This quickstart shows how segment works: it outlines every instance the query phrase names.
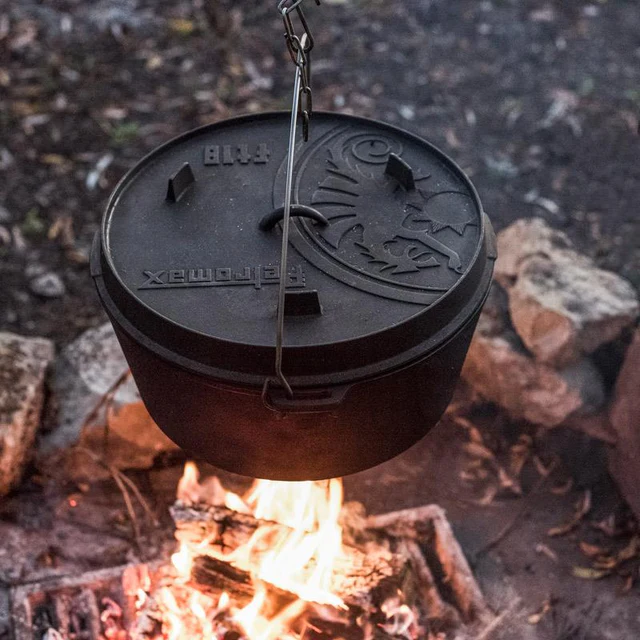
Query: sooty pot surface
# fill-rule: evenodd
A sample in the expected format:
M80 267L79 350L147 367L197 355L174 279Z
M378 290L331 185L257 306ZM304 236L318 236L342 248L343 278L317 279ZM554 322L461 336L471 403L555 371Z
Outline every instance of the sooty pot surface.
M496 254L494 234L471 183L451 160L424 140L380 122L336 114L316 114L310 142L300 145L296 157L289 258L285 270L279 265L288 119L287 113L269 113L220 122L185 134L153 152L126 175L111 198L92 255L92 271L101 300L111 318L147 408L166 435L195 456L240 474L283 480L321 479L359 471L391 458L414 444L439 420L452 395L491 277ZM283 370L294 391L290 398L274 379L277 296L281 276L286 280Z

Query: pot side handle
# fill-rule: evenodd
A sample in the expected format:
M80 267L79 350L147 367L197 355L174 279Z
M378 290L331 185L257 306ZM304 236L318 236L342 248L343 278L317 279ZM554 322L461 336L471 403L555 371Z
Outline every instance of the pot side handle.
M283 388L273 385L269 379L265 384L262 395L263 402L268 409L281 413L316 413L327 412L337 409L341 404L349 390L350 386L345 386L328 389L302 390L294 390L293 397L289 397Z

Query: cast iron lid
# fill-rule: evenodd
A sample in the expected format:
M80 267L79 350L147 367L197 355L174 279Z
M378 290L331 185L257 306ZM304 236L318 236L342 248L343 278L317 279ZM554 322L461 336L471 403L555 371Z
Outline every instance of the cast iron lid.
M287 317L285 325L284 369L294 387L333 384L388 372L427 354L453 336L479 308L488 289L493 258L493 233L472 184L452 161L426 141L384 123L345 115L316 113L309 142L297 145L293 202L313 208L324 216L328 224L306 217L292 217L287 275ZM281 232L279 223L269 227L269 214L283 205L289 114L267 113L224 121L189 132L151 153L124 177L108 204L102 228L100 260L93 272L102 282L110 312L124 329L165 357L186 367L235 384L261 385L266 376L273 376Z

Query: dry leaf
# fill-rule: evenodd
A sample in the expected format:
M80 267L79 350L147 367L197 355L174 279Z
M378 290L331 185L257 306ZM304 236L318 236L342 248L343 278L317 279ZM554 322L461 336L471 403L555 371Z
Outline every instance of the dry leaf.
M471 441L480 444L484 442L483 436L479 430L471 421L464 417L460 416L456 416L454 422L463 428L468 434Z
M620 590L620 593L627 593L631 590L633 586L635 581L633 575L628 575L625 579L625 581L623 585Z
M591 509L591 492L586 490L579 501L576 504L576 511L572 519L567 523L553 528L548 531L548 535L551 537L556 537L564 535L576 529L585 516L588 514Z
M543 603L541 608L539 612L533 614L528 617L528 623L532 625L537 625L542 619L551 609L551 603L549 599L546 599Z
M45 164L51 165L55 165L59 166L61 165L70 164L67 158L59 154L49 153L50 154L45 154L40 157L41 162Z
M577 578L587 580L597 580L601 579L610 575L610 571L597 569L586 567L574 566L572 569L572 575Z
M476 474L466 470L462 470L459 475L460 479L468 483L473 482L477 480L477 478Z
M593 566L598 569L609 570L616 568L618 562L617 558L610 556L606 556L599 558L594 561Z
M463 444L464 452L473 457L480 458L484 460L493 461L495 458L494 454L486 447L479 443L475 442L469 442Z
M487 489L482 497L476 502L482 506L486 506L492 503L497 495L497 487L491 484Z
M579 520L572 520L572 521L563 525L549 529L547 535L551 537L557 537L565 535L569 533L575 529L579 524Z
M590 523L592 527L602 532L609 537L616 537L619 532L616 525L615 516L616 515L612 514L602 521Z
M627 546L622 549L617 555L617 561L620 563L625 562L634 558L638 556L639 548L639 541L638 536L633 536Z
M73 229L73 220L71 216L61 216L56 218L56 219L48 230L48 238L51 240L59 240L62 247L67 248L73 248L75 244L75 235Z
M579 548L586 557L590 558L594 558L598 556L604 555L608 552L602 548L588 543L583 541L579 542Z
M180 35L185 36L192 34L195 29L195 24L191 20L179 18L173 18L168 21L168 25L171 30L172 31Z
M576 505L577 509L576 516L580 521L582 519L590 512L592 504L591 495L591 490L586 490L583 495L580 501Z
M454 418L454 422L466 430L469 430L475 428L475 427L471 421L465 417L458 415L457 414Z
M550 492L555 495L565 495L572 489L574 482L573 478L569 478L565 484L552 487Z
M551 467L546 467L538 456L533 456L533 462L539 475L545 477L549 475Z
M554 562L558 562L558 557L556 553L546 545L543 543L538 543L535 548L535 551L540 554L542 554L546 556Z
M503 468L499 466L498 469L498 478L500 486L503 489L511 491L514 495L520 496L523 494L522 489L518 481L510 476Z

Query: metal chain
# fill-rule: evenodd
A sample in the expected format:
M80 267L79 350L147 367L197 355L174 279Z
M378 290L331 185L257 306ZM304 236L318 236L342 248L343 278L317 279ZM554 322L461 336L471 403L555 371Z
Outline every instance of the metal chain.
M298 91L301 99L298 107L302 121L304 142L308 141L309 133L309 124L313 109L311 85L311 51L314 46L314 40L302 8L302 0L280 0L278 7L284 21L286 43L292 60L301 73L301 85ZM302 30L302 35L298 36L295 29L291 15L294 9L298 17ZM320 6L320 0L315 0L316 5Z
M284 212L282 226L281 265L278 297L275 370L277 378L289 397L293 397L293 391L282 370L286 287L288 277L287 260L291 208L296 136L298 115L302 116L303 138L306 143L309 136L309 125L312 112L312 94L310 84L310 55L314 42L301 6L303 0L280 0L278 7L284 21L286 42L289 52L296 67L293 94L286 173ZM290 14L295 10L303 29L302 36L297 36ZM321 0L315 0L318 6Z

